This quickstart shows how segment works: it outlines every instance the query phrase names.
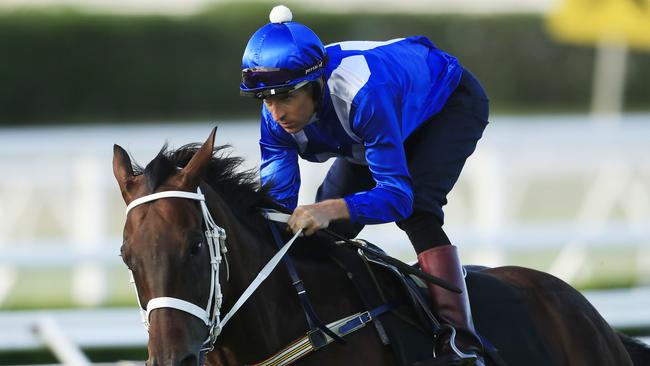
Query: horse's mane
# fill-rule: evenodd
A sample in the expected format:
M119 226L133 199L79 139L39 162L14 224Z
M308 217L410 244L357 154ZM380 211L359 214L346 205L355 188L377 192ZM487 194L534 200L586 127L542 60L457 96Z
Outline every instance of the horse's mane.
M251 230L259 232L268 228L266 220L261 214L259 208L268 208L287 213L287 209L276 202L268 193L272 185L260 185L256 169L240 169L244 159L240 157L234 157L229 154L231 150L230 144L214 147L212 158L203 176L204 181L209 184L226 203L235 215ZM173 173L186 166L194 155L202 146L198 143L191 143L174 150L168 150L166 143L157 155L144 169L136 163L133 164L134 175L144 175L148 188L152 193ZM317 257L322 258L331 239L314 235L302 240L310 240L309 250L294 252L298 257ZM323 251L313 250L315 245L322 247Z
M241 217L256 214L258 206L278 209L279 205L268 195L269 186L260 185L256 169L241 170L241 166L244 160L243 158L230 156L230 145L223 145L214 147L213 156L206 170L203 178L220 196L228 205L235 214ZM135 175L144 175L149 189L152 193L174 172L179 168L185 167L190 160L201 147L200 143L191 143L174 150L169 150L166 143L158 154L144 169L135 163L133 167Z

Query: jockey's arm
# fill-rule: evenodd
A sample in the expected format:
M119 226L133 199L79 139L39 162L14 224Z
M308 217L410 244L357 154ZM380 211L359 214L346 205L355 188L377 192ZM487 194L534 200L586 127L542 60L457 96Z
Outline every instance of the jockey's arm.
M296 208L289 222L293 233L304 227L306 235L311 235L317 230L326 228L332 220L346 219L361 224L373 224L398 221L410 215L412 211L413 197L410 176L408 171L398 118L388 93L373 91L372 95L365 95L360 102L354 118L353 126L358 134L362 138L365 149L365 156L371 173L376 183L376 187L368 191L355 193L340 199L333 199Z
M272 130L276 122L264 120L271 117L263 115L262 120L261 127L260 150L261 154L260 175L261 183L268 186L270 195L279 203L285 207L292 210L296 207L298 199L298 194L301 182L296 147L291 144L295 143L282 132Z
M365 150L365 160L376 186L368 191L355 193L344 197L348 207L351 221L362 225L375 224L399 221L409 216L412 212L413 200L412 184L406 161L401 129L400 116L396 107L397 103L388 88L363 89L366 93L359 98L355 114L351 118L352 129L362 140Z

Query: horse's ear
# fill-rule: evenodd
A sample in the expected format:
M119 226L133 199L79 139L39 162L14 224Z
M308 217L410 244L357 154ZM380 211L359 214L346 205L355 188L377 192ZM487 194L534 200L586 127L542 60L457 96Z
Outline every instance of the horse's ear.
M214 127L208 138L199 150L195 154L182 171L184 182L186 184L193 187L198 185L200 179L213 156L214 143L217 127Z
M113 151L113 169L114 175L117 181L124 199L127 204L130 200L129 189L133 180L134 175L131 161L127 152L121 147L115 144Z

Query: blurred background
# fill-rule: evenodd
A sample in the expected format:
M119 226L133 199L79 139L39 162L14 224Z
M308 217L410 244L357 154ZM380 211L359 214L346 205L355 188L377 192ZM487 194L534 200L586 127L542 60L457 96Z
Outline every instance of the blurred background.
M257 169L259 102L238 96L241 56L249 36L268 20L268 12L278 2L207 0L0 0L0 275L0 365L69 363L77 365L146 359L146 333L141 327L126 269L118 257L125 207L111 172L112 144L121 144L143 165L152 159L166 140L173 147L204 140L213 126L218 125L217 143L233 145L232 154L246 157L245 168ZM550 272L582 290L612 325L647 342L650 334L650 128L650 0L337 0L284 1L294 12L294 19L311 27L325 44L346 40L384 40L413 35L426 35L440 48L452 54L481 80L491 100L491 123L450 196L446 212L446 231L461 251L463 262L492 266L515 264ZM393 225L368 226L360 235L405 261L416 259L405 236ZM300 162L304 179L300 202L309 203L328 166Z

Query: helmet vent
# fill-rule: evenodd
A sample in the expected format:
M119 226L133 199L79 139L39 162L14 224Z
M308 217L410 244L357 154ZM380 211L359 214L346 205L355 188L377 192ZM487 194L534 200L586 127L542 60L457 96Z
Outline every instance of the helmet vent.
M269 15L270 23L281 23L288 22L292 21L292 14L291 10L287 7L283 5L280 5L273 7Z

